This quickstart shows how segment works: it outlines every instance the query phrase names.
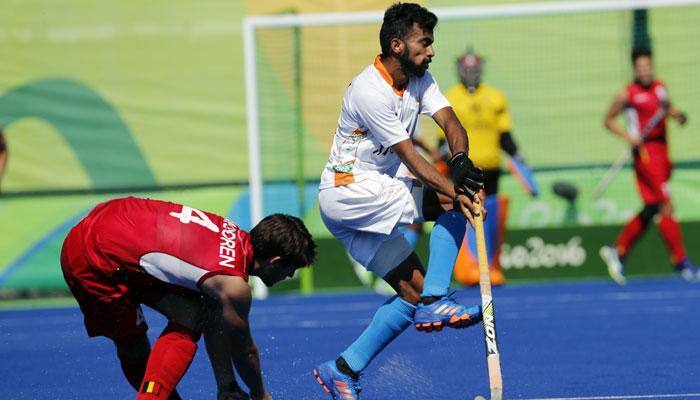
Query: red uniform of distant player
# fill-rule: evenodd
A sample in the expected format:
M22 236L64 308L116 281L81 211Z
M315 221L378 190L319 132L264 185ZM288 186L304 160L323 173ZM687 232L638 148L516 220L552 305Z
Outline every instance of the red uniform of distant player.
M669 157L666 133L666 117L661 118L653 127L655 117L659 112L663 113L670 103L667 90L662 82L655 80L648 86L644 86L638 82L633 82L625 88L628 118L628 132L643 141L635 153L634 166L639 192L645 204L658 204L670 200L667 184L671 176L672 164ZM640 138L640 132L648 126L650 127L644 138Z
M682 125L686 123L686 116L671 105L667 89L662 82L653 78L651 52L647 49L635 49L632 56L634 68L635 80L618 93L605 118L606 127L624 139L632 146L634 153L634 168L638 190L645 206L623 229L614 247L604 246L601 250L601 255L608 267L608 271L613 279L620 284L627 283L623 273L625 259L634 245L641 237L654 217L659 214L658 224L661 234L669 250L676 269L684 279L693 281L700 280L700 271L688 260L679 224L674 217L668 183L671 176L672 168L667 142L666 117L670 116ZM627 130L623 129L613 121L626 108L628 119Z
M84 315L85 326L89 336L106 336L114 341L124 374L139 394L138 399L180 399L174 388L189 366L196 351L198 340L203 330L221 398L249 398L236 383L232 362L249 388L252 399L270 399L263 384L257 347L251 336L248 323L251 295L247 280L249 274L258 276L268 287L292 275L297 268L310 264L315 256L315 243L299 218L278 214L268 216L248 233L223 217L174 203L129 197L100 204L70 232L64 242L60 260L64 276ZM146 304L165 315L169 322L151 352L140 304ZM208 296L213 302L205 302L203 295Z
M247 233L222 217L173 203L129 197L100 204L71 231L64 243L62 254L62 264L67 283L78 300L85 315L85 324L90 336L100 335L115 339L147 330L146 322L135 324L134 321L143 321L139 303L154 303L167 293L184 293L183 288L199 291L198 284L208 277L217 274L238 276L246 280L253 253ZM105 318L105 309L119 313L120 318ZM134 284L123 284L124 279Z

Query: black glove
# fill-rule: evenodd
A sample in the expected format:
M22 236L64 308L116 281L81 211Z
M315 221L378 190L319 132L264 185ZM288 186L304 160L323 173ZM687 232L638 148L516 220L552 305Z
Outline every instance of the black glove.
M484 175L482 170L474 165L471 160L467 157L465 153L461 152L454 155L449 159L448 163L450 170L450 174L452 179L455 184L455 191L459 194L463 194L471 198L483 188L484 182Z

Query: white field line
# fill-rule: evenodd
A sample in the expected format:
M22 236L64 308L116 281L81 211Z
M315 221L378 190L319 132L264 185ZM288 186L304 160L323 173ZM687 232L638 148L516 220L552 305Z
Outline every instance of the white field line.
M338 318L311 318L302 316L298 314L287 315L281 314L270 314L261 316L251 315L252 325L257 329L282 329L286 328L305 329L331 328L342 327L365 326L371 321L370 317L376 306L363 317L336 319ZM690 307L682 306L659 306L641 309L577 311L576 315L580 317L587 316L602 317L609 316L629 316L655 314L680 314L689 312ZM0 330L18 327L41 327L63 325L69 323L78 323L82 319L78 316L58 316L38 319L28 316L6 318L0 319ZM549 320L562 314L544 310L526 313L518 312L504 312L498 313L498 319L502 321L507 320Z
M677 398L700 398L700 393L686 393L684 394L665 394L643 395L629 395L607 396L579 397L568 397L546 398L536 398L522 399L525 400L623 400L646 399L654 399Z

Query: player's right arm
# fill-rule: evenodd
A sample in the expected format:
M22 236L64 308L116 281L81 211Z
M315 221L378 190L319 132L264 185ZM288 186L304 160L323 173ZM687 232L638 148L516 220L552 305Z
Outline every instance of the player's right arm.
M217 310L211 313L203 332L203 337L206 344L206 348L217 385L217 398L220 400L249 399L247 393L242 390L238 384L232 364L231 345L225 332L227 330L222 320L219 305L211 299L209 305L211 310Z
M421 181L436 191L450 198L455 198L456 194L453 184L450 179L439 173L416 149L411 140L404 140L394 145L393 149L412 173Z
M441 175L434 166L426 161L417 151L411 139L390 102L380 93L374 92L372 88L355 88L359 92L365 93L355 101L360 105L356 109L366 128L370 131L381 146L392 149L411 172L416 177L429 187L453 201L457 201L461 207L469 211L473 214L479 212L472 202L471 195L458 195L454 184L447 178ZM466 152L466 133L463 138L452 138L454 141L452 150ZM446 121L443 127L451 125L453 121ZM469 214L470 222L473 222Z
M620 137L634 147L640 145L640 140L630 134L616 123L615 118L624 110L627 105L626 92L623 88L615 96L612 103L607 112L604 119L604 124L606 128Z
M457 193L456 188L452 181L448 178L442 175L437 169L418 153L411 140L407 139L393 145L393 149L412 173L422 182L437 192L451 199L461 208L470 211L465 214L470 223L474 223L472 215L478 215L480 208L477 208L472 201L472 196L462 193Z
M219 316L222 320L226 335L230 342L230 349L232 360L239 374L250 390L250 397L254 400L271 400L270 396L264 388L258 349L251 335L248 317L252 299L250 289L247 283L240 277L225 275L215 275L203 281L200 286L203 292L220 303L220 313L214 317Z

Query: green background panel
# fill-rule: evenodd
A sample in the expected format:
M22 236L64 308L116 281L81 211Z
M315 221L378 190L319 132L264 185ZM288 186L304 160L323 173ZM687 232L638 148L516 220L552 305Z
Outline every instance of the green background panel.
M40 289L49 290L64 288L58 258L62 241L72 223L71 219L88 210L94 204L114 196L71 196L6 201L0 207L0 217L19 212L32 217L12 226L2 221L2 229L11 229L15 234L12 241L4 241L0 244L1 264L7 266L16 262L28 248L36 248L9 277L1 287L16 289ZM508 231L502 259L507 275L511 280L576 278L605 276L604 266L597 253L600 246L611 243L622 228L619 224L590 224L558 223L550 228L538 221L527 228L513 228ZM315 205L307 215L306 221L318 245L318 259L313 268L314 282L318 289L360 287L360 281L354 273L351 262L341 243L331 237L322 225ZM628 271L630 275L671 274L668 256L656 230L652 228L630 256ZM140 196L176 201L224 215L231 209L232 199L241 194L239 189L199 189L179 192L161 192L152 195L144 194ZM700 257L698 242L700 235L700 222L684 222L683 228L690 257ZM564 255L551 255L543 258L537 237L548 247L544 251L552 251L552 246L563 246ZM423 235L416 250L422 259L427 261L428 236ZM298 290L299 279L280 284L274 291ZM546 260L581 260L581 251L584 255L582 262L551 262ZM13 247L10 243L30 245ZM36 226L44 226L44 230L36 230Z
M338 11L382 8L391 2L282 1L270 2L171 1L96 3L81 0L10 1L11 12L0 13L0 117L10 149L9 167L2 183L3 192L122 187L146 185L198 184L248 180L248 167L241 22L246 13L270 13L294 9L300 12ZM604 272L597 261L596 246L614 240L620 225L640 208L630 169L624 170L601 200L589 196L605 169L624 149L624 144L605 131L601 121L614 93L632 78L628 59L631 25L630 12L441 22L436 32L436 57L430 69L445 92L456 80L453 61L470 45L486 57L484 80L505 92L513 114L515 137L528 161L535 167L542 194L538 199L529 199L509 176L502 179L502 191L510 197L509 246L521 245L534 234L552 243L566 242L578 231L588 254L586 266L569 270L565 268L511 270L511 277L598 276ZM299 43L295 42L293 29L257 32L263 170L266 180L296 180L301 163L305 180L316 180L327 157L343 94L349 80L371 62L378 51L377 24L347 27L301 28ZM700 89L694 75L700 62L700 6L650 10L649 17L658 74L668 85L673 101L690 115L690 123L682 129L670 124L672 158L680 162L670 186L691 256L698 247L697 223L700 219L700 175L698 168ZM24 288L62 286L57 254L67 221L101 201L118 195L89 195L0 198L0 273L22 261L3 287ZM317 286L338 288L358 284L342 246L330 236L319 218L318 204L310 204L304 219L319 243L319 260L314 271ZM149 193L154 196L226 215L246 187L222 187ZM668 271L666 253L655 233L649 233L631 259L630 274ZM575 208L550 193L554 181L567 181L577 186L581 194ZM430 7L487 4L483 1L424 1ZM435 133L435 125L426 118L420 132L430 139ZM297 134L304 136L303 155L299 160ZM426 241L423 237L419 250L425 255ZM297 288L297 280L282 287Z
M6 139L11 143L12 155L7 176L3 179L3 186L13 188L17 190L30 190L39 186L49 188L73 188L90 187L90 181L88 175L75 154L67 143L65 137L56 132L54 128L44 121L37 118L25 118L13 124L11 132L7 133Z
M147 161L158 183L163 184L199 181L244 180L247 176L246 144L241 21L245 13L245 2L194 1L172 1L97 3L79 0L11 2L11 12L0 13L0 94L37 79L64 78L76 80L98 93L118 112ZM13 174L24 154L18 150L10 160L4 191L19 190L31 185L40 189L46 180L40 175L35 178ZM18 133L11 124L6 129L10 146ZM81 120L85 125L95 121L95 115L85 111ZM66 99L76 110L82 110L79 99ZM44 168L61 168L45 159ZM0 108L0 121L6 111Z

